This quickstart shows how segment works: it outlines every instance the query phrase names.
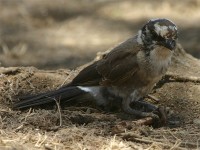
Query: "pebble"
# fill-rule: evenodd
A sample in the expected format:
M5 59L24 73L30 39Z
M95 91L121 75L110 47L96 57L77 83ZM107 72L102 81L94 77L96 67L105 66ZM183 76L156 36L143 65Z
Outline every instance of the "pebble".
M194 119L193 122L195 125L199 125L200 127L200 118L196 118L198 119Z

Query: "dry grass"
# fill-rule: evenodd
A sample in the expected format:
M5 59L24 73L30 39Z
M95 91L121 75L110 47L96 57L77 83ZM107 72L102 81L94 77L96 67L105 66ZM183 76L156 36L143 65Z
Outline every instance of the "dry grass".
M106 113L95 108L82 106L83 107L69 106L63 110L56 106L49 109L31 109L23 111L12 111L9 106L13 103L11 100L15 100L11 95L30 92L41 92L46 90L45 85L50 89L54 89L62 84L66 76L66 72L59 71L55 72L49 71L43 71L32 69L30 76L30 68L10 68L10 70L1 68L1 75L5 75L1 79L0 84L2 85L0 98L2 98L0 108L0 120L1 124L0 129L0 147L3 149L52 149L56 150L67 149L84 149L112 150L145 149L188 149L194 149L198 148L199 144L198 142L200 137L199 128L196 124L183 124L179 127L171 128L165 127L154 129L152 127L139 124L132 119L130 121L127 117L120 113ZM177 105L177 107L182 107L181 105ZM8 80L10 84L6 84ZM30 82L32 84L26 84ZM17 84L18 88L15 88Z

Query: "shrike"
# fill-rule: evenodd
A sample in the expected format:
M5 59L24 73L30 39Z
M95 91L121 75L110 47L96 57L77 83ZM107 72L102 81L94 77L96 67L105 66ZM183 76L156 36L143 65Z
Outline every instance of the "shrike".
M137 35L128 39L114 48L106 54L99 60L83 69L70 83L56 90L24 98L20 101L14 104L14 109L19 109L50 103L56 101L53 99L59 99L60 103L82 97L85 93L92 95L100 105L106 105L109 97L113 97L122 99L121 105L124 111L127 113L142 117L148 116L155 117L156 115L151 112L145 112L135 109L130 106L131 103L138 102L150 92L154 86L162 77L166 72L170 64L173 53L176 47L177 37L177 28L175 24L169 20L165 19L153 19L149 21L139 30Z

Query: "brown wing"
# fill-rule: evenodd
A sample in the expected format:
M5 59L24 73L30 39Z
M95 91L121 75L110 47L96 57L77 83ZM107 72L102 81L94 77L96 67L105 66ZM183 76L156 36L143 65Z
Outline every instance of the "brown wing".
M139 67L138 67L136 55L138 51L139 51L141 47L136 43L136 39L135 38L131 38L118 46L115 48L102 59L97 65L97 69L99 73L103 76L103 79L101 83L104 85L118 85L118 86L124 83L133 76L133 75L137 70L138 72Z
M69 85L78 86L76 85L87 86L97 86L102 84L105 85L118 85L129 79L138 69L138 66L136 58L136 54L140 49L139 45L136 43L136 39L135 38L131 38L114 48L106 55L100 60L87 67L80 72Z
M97 69L96 68L98 62L99 61L95 62L92 64L88 66L81 71L80 72L73 80L69 85L66 86L95 86L99 85L99 84L102 79L102 75L98 73Z

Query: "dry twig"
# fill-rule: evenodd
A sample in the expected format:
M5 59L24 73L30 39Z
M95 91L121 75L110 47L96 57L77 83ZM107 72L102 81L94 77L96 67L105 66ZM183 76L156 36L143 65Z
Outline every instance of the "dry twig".
M167 78L171 78L177 81L182 82L195 82L200 83L200 77L192 76L180 76L180 75L169 72L167 73L166 73L165 77Z
M55 101L57 106L60 120L60 123L59 125L61 128L62 124L62 117L60 105L58 101L59 100L57 100L54 98Z

